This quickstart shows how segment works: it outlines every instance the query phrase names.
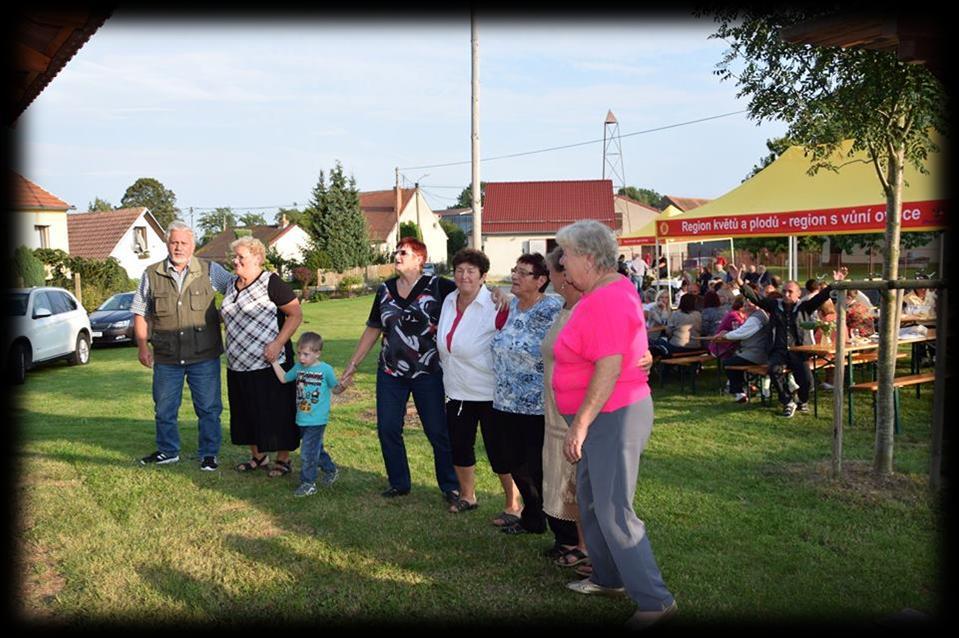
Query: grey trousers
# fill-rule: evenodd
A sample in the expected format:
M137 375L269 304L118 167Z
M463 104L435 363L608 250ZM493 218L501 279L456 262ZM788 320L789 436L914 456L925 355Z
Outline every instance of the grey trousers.
M653 422L653 405L651 396L638 402L610 413L601 413L591 425L582 448L582 456L577 469L577 495L582 527L593 570L591 581L604 587L622 587L642 611L662 610L673 602L673 596L667 588L654 558L643 521L637 517L633 508L641 454L650 436ZM573 417L564 415L568 423Z

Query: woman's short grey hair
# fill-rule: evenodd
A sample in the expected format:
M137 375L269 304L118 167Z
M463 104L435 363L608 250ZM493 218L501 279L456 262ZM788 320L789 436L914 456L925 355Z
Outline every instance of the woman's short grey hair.
M247 248L251 254L258 257L261 263L264 263L266 259L266 249L262 241L252 236L247 235L236 239L229 245L229 255L235 254L237 248L242 246Z
M595 220L581 220L560 228L556 235L556 242L566 250L591 257L596 268L600 270L615 271L617 267L618 246L614 235L611 229L605 225Z
M557 246L545 256L548 266L552 271L560 273L565 272L565 267L562 265L561 260L564 254L564 250L561 246Z
M191 236L195 237L193 228L185 222L183 220L175 219L170 224L166 230L165 237L165 241L169 242L172 232L177 231L182 231L189 232Z

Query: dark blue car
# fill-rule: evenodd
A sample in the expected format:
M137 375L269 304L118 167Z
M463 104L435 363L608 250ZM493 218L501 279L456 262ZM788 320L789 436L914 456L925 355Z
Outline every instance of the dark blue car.
M126 292L113 295L89 315L94 345L103 345L117 343L134 343L134 335L133 314L130 308L135 292Z

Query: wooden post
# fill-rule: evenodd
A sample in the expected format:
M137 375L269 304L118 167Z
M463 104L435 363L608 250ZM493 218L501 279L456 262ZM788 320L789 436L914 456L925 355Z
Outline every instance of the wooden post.
M833 438L832 453L832 477L838 480L842 475L843 406L845 354L844 353L846 325L846 310L847 306L846 293L843 289L838 294L837 315L835 333L834 378L833 386L834 398Z
M78 272L73 272L74 288L74 293L77 299L82 306L83 303L82 294L81 277Z
M947 329L948 324L947 319L948 304L947 299L947 288L937 289L936 308L936 357L933 408L930 474L930 486L937 491L941 485L941 470L943 439L943 431L945 400Z

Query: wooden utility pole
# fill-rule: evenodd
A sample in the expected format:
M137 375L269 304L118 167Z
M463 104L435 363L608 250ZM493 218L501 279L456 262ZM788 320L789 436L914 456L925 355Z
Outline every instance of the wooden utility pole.
M479 118L479 49L478 36L474 10L471 9L471 62L472 84L471 125L471 159L472 168L471 191L472 199L471 203L473 220L472 231L472 245L474 249L482 250L481 228L482 218L480 169Z

